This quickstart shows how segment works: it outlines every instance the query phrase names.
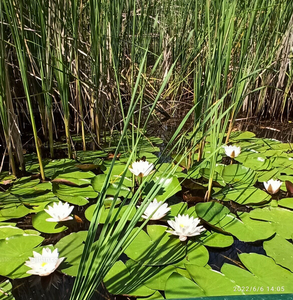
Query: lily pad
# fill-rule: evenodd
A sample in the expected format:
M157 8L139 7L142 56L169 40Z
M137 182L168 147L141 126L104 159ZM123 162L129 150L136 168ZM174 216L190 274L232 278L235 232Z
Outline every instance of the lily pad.
M142 264L156 266L168 264L173 263L184 258L186 249L185 244L180 242L178 238L169 238L169 234L164 232L168 227L157 225L153 225L151 226L147 226L147 228L149 235L145 231L140 231L125 250L125 254L134 261L138 261ZM132 235L138 230L137 228L133 230Z
M229 165L224 168L221 175L225 182L231 184L243 184L252 185L256 182L257 178L256 172L253 170L239 164L231 164L233 165Z
M55 179L51 182L65 183L64 184L81 186L83 185L87 185L91 184L91 182L92 178L96 176L94 173L87 171L89 172L74 171L76 172L64 173L66 174L61 174L54 178Z
M259 208L254 210L250 212L250 217L254 219L265 221L268 221L265 223L269 223L273 224L271 225L275 232L276 232L281 236L286 239L290 239L293 232L293 211L289 210L279 207L265 207L261 209Z
M148 195L153 188L155 188L156 194L156 199L159 201L164 201L174 195L181 190L181 186L179 181L178 178L173 176L171 177L155 176L152 180L148 182L143 191L144 195Z
M240 219L231 213L230 213L229 209L220 204L216 202L209 202L207 203L198 203L195 207L198 216L210 224L225 232L229 233L233 235L242 241L249 242L266 239L272 236L275 232L274 227L269 223L250 219L250 214L246 213L239 214Z
M33 216L32 220L32 224L34 228L42 232L47 233L58 233L66 230L68 228L62 224L64 224L64 222L50 222L46 221L46 219L52 217L44 211L42 211Z
M15 204L11 203L13 204L7 204L1 208L0 213L0 222L12 219L19 218L23 217L31 212L31 210L21 204Z
M125 264L121 261L117 261L107 274L103 280L105 285L107 289L110 293L119 295L120 294L125 294L133 296L149 296L154 293L154 290L150 289L143 285L142 280L138 280L137 276L131 276Z
M235 282L220 272L195 265L186 265L187 272L189 272L193 279L204 292L204 296L218 296L231 295L233 292L233 295L240 295L245 293L238 291L234 291Z
M1 254L0 267L0 275L3 276L14 279L15 278L21 278L31 276L25 272L30 269L24 265L25 261L28 260L28 257L32 256L34 248L41 244L44 238L38 235L29 235L19 235L11 236L5 239L0 239L0 250Z
M123 184L124 183L127 185L122 184L119 190L118 186L120 182L120 178L119 181L117 175L112 175L112 180L110 180L106 193L107 195L111 196L115 196L118 191L118 196L121 197L125 197L129 198L132 194L130 188L128 188L129 184L129 178L124 178ZM95 176L92 181L92 185L95 191L100 192L101 192L103 187L106 176L105 174L102 174Z
M9 280L6 280L0 283L0 300L15 300L12 293L12 285Z
M98 195L91 186L83 187L76 187L68 186L63 184L59 184L54 191L54 192L60 200L81 206L85 205L89 202L87 198L96 198Z
M167 299L178 299L187 298L204 297L205 295L204 291L193 281L175 272L171 274L166 283L165 291L165 295Z
M255 204L260 203L268 202L271 198L271 196L267 193L253 186L242 185L231 188L225 188L213 195L213 197L219 200L226 201L233 201L243 205Z
M269 240L264 242L263 246L265 251L267 255L274 259L274 260L277 264L282 266L288 269L292 272L293 272L293 247L292 243L291 243L282 237L278 235L276 235L271 239Z
M80 231L69 234L61 239L56 243L55 248L58 248L59 257L66 257L66 260L62 262L59 268L62 272L70 276L77 276L78 270L79 265L82 254L84 248L84 244L87 235L87 231Z

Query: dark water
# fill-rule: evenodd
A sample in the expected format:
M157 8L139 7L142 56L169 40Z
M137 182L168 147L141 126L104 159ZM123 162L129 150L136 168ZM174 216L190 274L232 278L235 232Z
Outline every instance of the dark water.
M47 300L68 300L70 296L74 282L74 278L60 273L55 271L54 273L44 277L34 276L22 279L17 279L12 281L13 289L13 294L16 300L40 300L38 299ZM94 294L91 300L113 300L114 298L101 285Z

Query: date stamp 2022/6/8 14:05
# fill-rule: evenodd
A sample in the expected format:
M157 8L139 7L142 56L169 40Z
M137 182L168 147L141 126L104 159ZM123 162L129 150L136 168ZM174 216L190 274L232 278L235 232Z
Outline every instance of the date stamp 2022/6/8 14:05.
M260 292L268 293L268 292L272 293L281 292L285 292L285 287L283 286L234 286L233 291L236 292L257 292L262 293Z

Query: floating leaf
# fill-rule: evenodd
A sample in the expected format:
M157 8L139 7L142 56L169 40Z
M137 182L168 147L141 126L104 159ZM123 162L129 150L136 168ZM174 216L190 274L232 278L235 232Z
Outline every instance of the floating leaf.
M126 249L125 254L134 261L138 261L142 264L154 265L163 265L173 263L184 258L186 249L185 244L180 242L178 238L169 238L169 234L164 232L168 227L157 225L150 226L146 226L149 234L141 230ZM136 232L137 228L135 228L132 233L133 234Z
M135 296L148 296L154 293L154 291L144 286L140 279L139 281L136 273L135 277L131 275L125 265L122 261L117 261L107 274L103 280L105 285L107 289L110 293L119 295L120 294L125 294Z
M272 227L278 234L286 239L290 239L293 232L293 211L289 210L279 207L267 207L260 209L256 209L250 212L250 216L251 218L265 221L268 221L272 223Z
M171 274L166 283L165 291L165 295L167 299L178 299L187 298L204 297L205 295L204 291L194 282L191 280L175 272Z
M242 184L252 185L256 182L257 178L256 173L255 171L248 168L239 164L231 164L233 165L229 165L224 168L221 175L224 180L226 183L235 184L235 183Z
M230 139L234 141L244 140L246 139L250 139L255 137L255 134L253 132L247 131L243 132L239 131L234 131L236 132L231 133Z
M274 178L278 178L279 175L280 177L280 173L279 169L275 168L269 171L261 171L257 172L258 176L258 181L261 182L266 182L271 179Z
M181 190L181 186L179 181L177 177L163 177L157 176L148 182L143 191L146 196L151 190L155 185L157 189L160 186L159 190L156 193L156 199L159 201L164 201L174 195L179 191Z
M111 180L107 189L106 194L110 196L115 196L118 191L118 196L121 197L125 197L130 198L132 194L131 190L126 186L129 185L129 178L124 178L123 184L125 181L126 185L122 184L120 189L118 189L118 187L121 176L118 181L117 176L119 175L114 175L112 176L113 180ZM103 187L106 176L105 174L101 174L96 176L95 176L92 181L92 185L96 192L101 192Z
M268 256L272 257L277 264L282 266L288 269L292 272L293 270L293 247L292 243L291 243L282 237L278 235L276 235L271 239L269 240L264 242L263 246L265 251Z
M115 207L113 210L111 218L111 220L112 222L114 218L116 215L116 221L120 220L120 219L129 206L127 205L122 206L119 213L117 217L116 214L119 209L118 207ZM99 222L100 224L104 224L107 218L110 211L110 209L103 206L101 209L101 214ZM94 211L96 205L95 204L88 207L85 212L85 216L87 220L91 221ZM136 211L135 207L132 207L132 208L128 216L128 220L131 220L133 217Z
M235 284L236 283L223 274L214 270L205 268L206 267L202 267L195 265L186 265L187 272L189 272L193 279L204 292L205 296L219 296L232 295L230 294L237 295L245 294L234 290Z
M59 257L66 257L66 260L60 265L59 270L68 275L73 276L77 276L78 270L79 265L83 250L87 234L87 231L80 231L69 234L61 239L56 243L55 248L58 248Z
M3 221L12 219L19 218L23 217L31 212L31 210L21 204L15 204L11 203L13 204L7 204L2 207L0 211L0 222Z
M62 183L72 185L82 186L83 185L87 185L91 184L91 182L92 178L96 176L95 174L91 172L86 172L77 171L73 172L62 174L59 175L52 180L52 182Z
M198 203L195 207L197 213L199 217L203 219L211 225L216 227L219 229L232 234L240 240L243 241L250 242L267 239L275 233L274 227L270 223L253 220L250 218L250 214L246 213L239 214L240 219L231 213L230 213L229 209L220 204L216 202L210 202L206 203Z
M15 300L12 293L12 285L9 280L6 280L0 283L0 300Z
M245 205L260 203L266 202L270 200L271 196L267 193L253 186L242 185L231 188L225 188L215 194L213 194L213 197L219 200L226 201L233 201L240 204Z
M64 226L65 222L50 222L46 221L46 219L52 217L44 211L41 211L34 215L32 219L32 224L34 228L42 232L47 233L58 233L66 230L67 228L68 227Z
M228 247L232 245L234 241L233 237L230 235L223 234L216 232L211 232L205 231L199 239L201 243L205 246L212 247L221 248Z
M76 165L76 161L71 159L61 159L57 160L53 160L48 163L44 168L45 176L51 178L57 177L59 174L66 173L74 171L76 171L79 169L74 165Z
M73 187L61 184L59 184L54 191L54 192L60 200L81 206L86 205L89 201L86 199L91 198L96 198L98 195L91 186L83 187Z
M0 267L0 275L3 276L14 279L15 278L21 278L31 276L25 272L29 270L29 268L23 264L28 260L28 257L32 256L34 248L40 244L41 244L44 239L43 237L36 235L29 235L17 235L9 237L5 239L0 240L0 250L1 254Z

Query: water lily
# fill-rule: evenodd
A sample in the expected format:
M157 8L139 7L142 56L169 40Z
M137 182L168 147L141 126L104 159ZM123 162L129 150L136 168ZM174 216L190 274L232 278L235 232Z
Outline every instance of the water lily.
M69 206L69 204L67 202L63 204L61 201L57 204L55 201L53 204L53 206L48 206L48 209L43 209L53 218L47 218L46 221L51 222L56 222L65 221L73 219L70 215L74 207L75 206Z
M268 193L272 194L276 194L279 191L282 184L282 182L278 180L270 179L269 181L265 182L264 181L264 185Z
M201 234L201 232L207 230L202 226L198 226L199 222L201 221L197 218L191 217L188 215L182 215L181 217L180 213L175 219L174 221L172 220L167 221L170 227L172 227L175 231L171 231L167 230L168 233L179 236L180 241L184 241L188 238L186 237L196 236Z
M237 157L240 153L241 151L241 147L231 145L229 146L226 145L224 146L225 154L228 156L232 158L233 158Z
M57 249L56 249L52 252L50 248L43 248L42 250L42 254L36 253L38 252L33 251L33 256L35 257L29 257L29 260L25 262L25 265L30 268L32 269L26 272L30 274L42 276L47 276L55 271L61 263L65 258L65 257L58 258L59 254Z
M137 162L133 162L131 167L129 169L135 176L142 177L148 176L152 171L154 167L155 166L151 163L150 162L141 160Z
M149 219L152 220L158 220L164 217L171 209L168 205L167 203L158 202L157 199L154 199L152 203L151 201L148 206L144 212L144 215L142 215L142 218L147 219L152 215L153 216Z

